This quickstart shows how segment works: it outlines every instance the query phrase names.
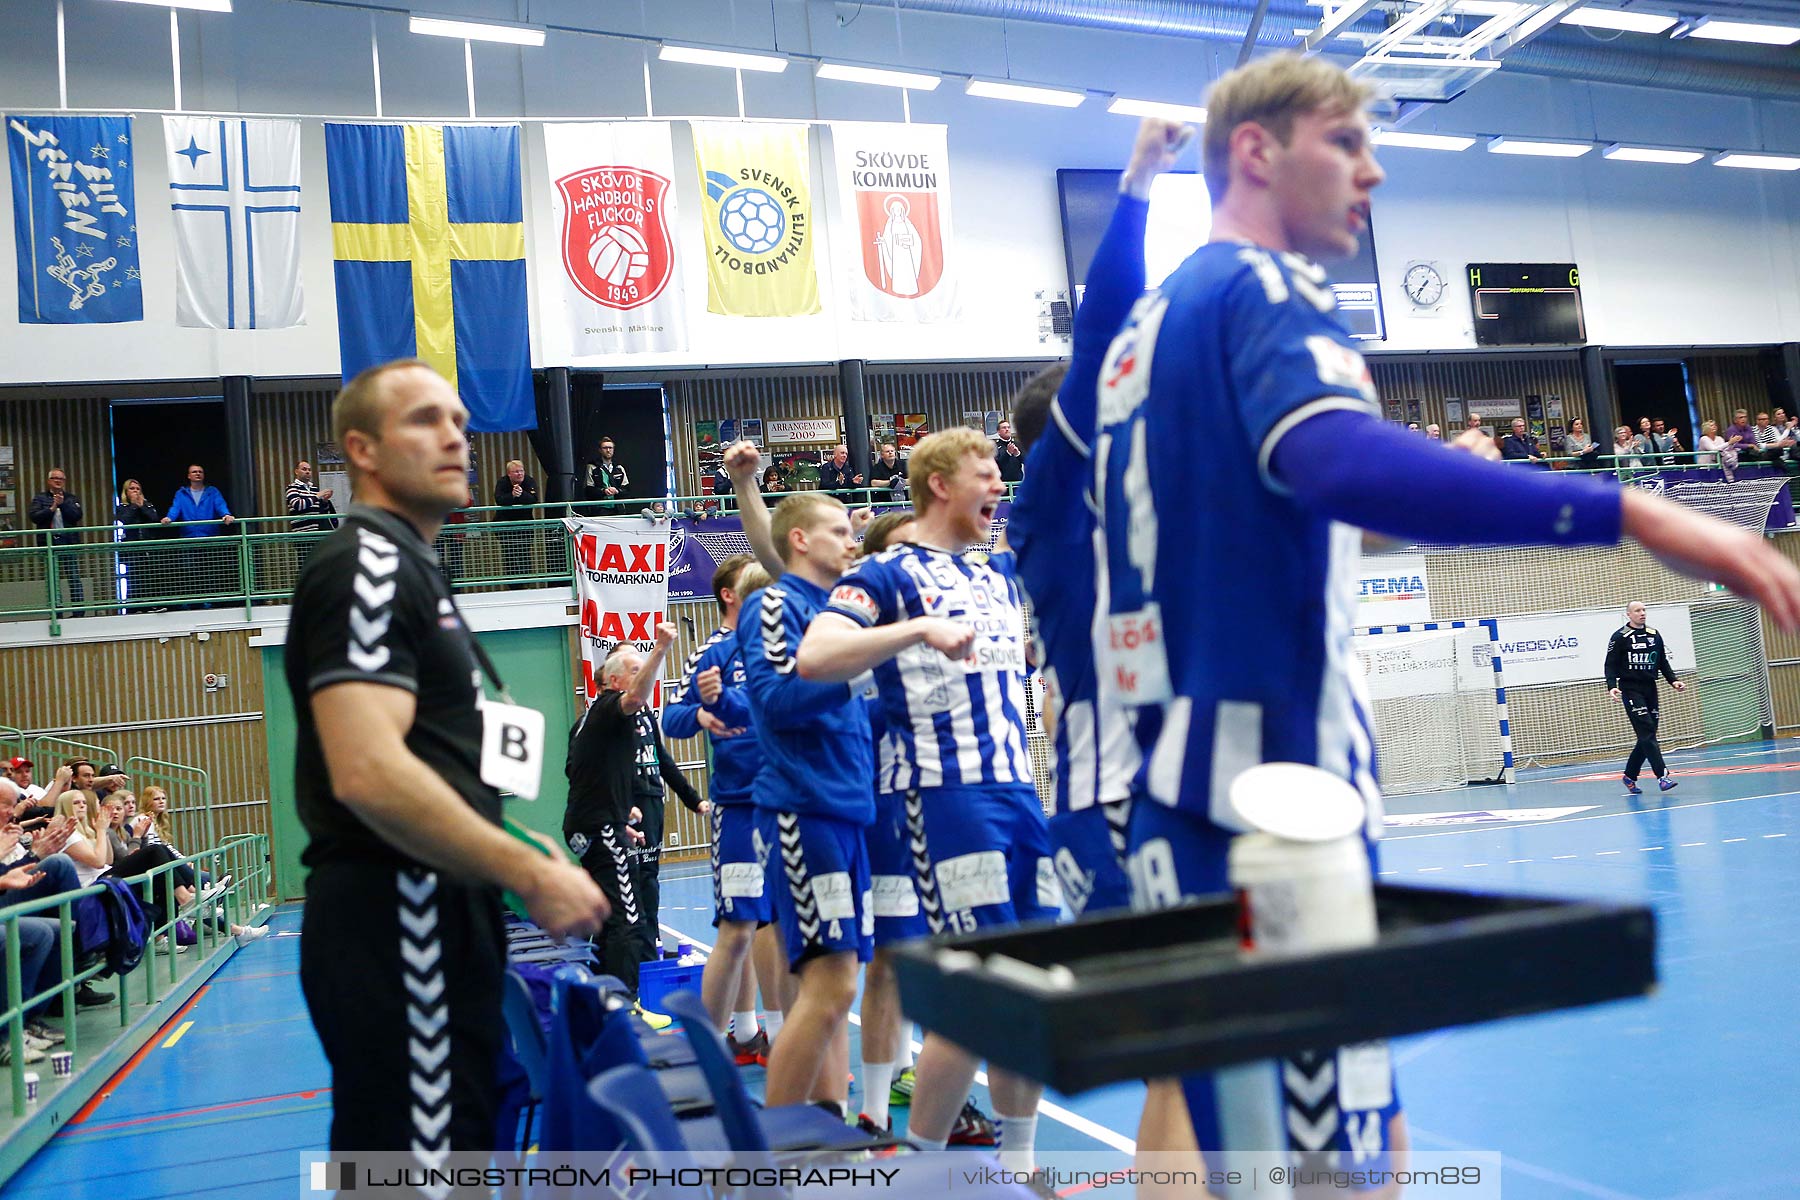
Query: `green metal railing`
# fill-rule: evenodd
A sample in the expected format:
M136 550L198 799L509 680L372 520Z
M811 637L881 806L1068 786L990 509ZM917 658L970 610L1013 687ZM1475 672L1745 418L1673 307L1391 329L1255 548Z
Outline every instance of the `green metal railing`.
M249 620L256 605L286 603L310 553L326 532L293 528L317 517L240 518L228 532L205 537L165 536L161 533L217 523L195 522L136 527L96 526L63 531L79 539L70 545L54 545L32 532L26 545L0 548L0 620L49 619L51 636L60 636L65 618L197 607L241 610ZM457 593L574 585L564 516L721 515L736 511L731 497L706 495L650 500L615 501L543 506L544 517L518 520L496 515L520 512L517 508L484 507L461 510L441 530L435 542L441 568ZM886 507L896 503L887 488L856 489L852 501ZM114 541L120 530L149 532L151 536L135 541Z
M161 894L164 920L148 930L144 958L137 969L118 980L117 1003L120 1029L132 1020L132 979L142 979L140 1005L153 1005L180 980L178 921L190 920L196 935L194 966L203 963L232 940L228 927L250 915L269 889L268 843L265 835L233 835L215 847L165 863L141 875L121 880L142 896ZM5 1008L0 1015L11 1052L12 1116L27 1115L24 1027L26 1011L60 998L64 1042L58 1049L71 1053L78 1068L82 1061L75 995L78 988L106 972L104 958L77 971L74 906L81 898L99 895L103 883L0 909L6 969ZM19 918L51 914L59 923L56 952L60 957L60 981L41 991L25 996L22 971ZM231 874L233 882L217 896L200 892L185 905L177 903L175 871L183 865L211 870L217 879ZM214 926L214 909L224 909L223 930ZM50 1081L40 1077L40 1090Z
M54 778L60 764L67 760L81 758L89 759L98 773L108 766L121 762L115 749L96 743L90 743L50 734L42 734L31 739L31 753L27 756L33 760L36 773L34 777L38 785L48 787Z

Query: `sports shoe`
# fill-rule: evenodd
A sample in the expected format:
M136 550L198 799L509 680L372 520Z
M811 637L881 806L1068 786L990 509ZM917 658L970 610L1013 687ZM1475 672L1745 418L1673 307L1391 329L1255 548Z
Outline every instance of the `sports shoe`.
M947 1139L947 1145L962 1145L992 1147L997 1144L997 1130L995 1124L970 1100L965 1103Z
M861 1132L873 1138L886 1138L892 1136L892 1115L888 1117L885 1128L879 1126L866 1114L859 1114L854 1126Z
M747 1041L740 1041L728 1034L727 1043L737 1065L766 1065L770 1046L765 1030L759 1029L755 1035Z
M28 1041L24 1043L23 1060L26 1064L42 1061L45 1057L45 1052ZM13 1062L10 1039L0 1039L0 1066L10 1066Z
M228 874L208 885L200 892L197 898L197 903L202 904L212 900L226 891L231 885L233 876Z
M673 1019L666 1015L643 1008L641 1004L633 1003L633 1012L653 1030L658 1031L669 1028L673 1023Z
M903 1070L891 1081L889 1103L891 1107L906 1107L910 1105L915 1085L915 1073L913 1068L909 1066Z
M1642 795L1642 790L1634 779L1628 776L1621 776L1626 790L1626 794L1630 796L1637 796Z
M1666 792L1678 786L1677 782L1669 775L1666 774L1657 780L1659 791Z
M41 1021L32 1021L25 1024L24 1031L28 1036L51 1045L63 1044L66 1039L63 1033Z
M113 993L101 991L95 988L89 983L82 983L75 992L75 1002L78 1007L97 1007L111 1003L115 998Z
M240 946L247 945L268 936L271 930L266 926L248 926L240 929L235 935L235 939Z

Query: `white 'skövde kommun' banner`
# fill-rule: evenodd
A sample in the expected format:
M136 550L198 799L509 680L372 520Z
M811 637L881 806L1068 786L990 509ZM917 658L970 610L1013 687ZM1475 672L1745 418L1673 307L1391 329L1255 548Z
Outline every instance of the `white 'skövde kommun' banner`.
M836 167L841 243L855 248L846 258L849 271L847 299L855 320L924 323L959 319L945 126L920 124L836 123L831 126Z

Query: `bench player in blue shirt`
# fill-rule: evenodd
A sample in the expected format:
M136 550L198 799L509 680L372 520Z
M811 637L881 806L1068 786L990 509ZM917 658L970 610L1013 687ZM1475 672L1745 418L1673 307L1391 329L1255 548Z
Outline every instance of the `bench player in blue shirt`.
M1131 830L1134 900L1154 907L1225 889L1227 842L1241 825L1227 806L1226 784L1255 762L1292 761L1324 767L1351 782L1366 797L1371 838L1382 823L1371 725L1350 643L1358 530L1444 542L1607 544L1629 535L1673 565L1725 583L1766 605L1775 624L1790 628L1800 616L1800 573L1753 534L1635 490L1550 473L1514 472L1384 426L1366 364L1335 317L1325 273L1313 260L1349 258L1367 224L1370 193L1385 177L1373 158L1363 87L1323 59L1275 55L1224 76L1210 92L1203 148L1205 179L1215 199L1211 240L1141 302L1110 347L1099 381L1095 467L1107 556L1106 666L1131 706L1142 756ZM1333 1052L1283 1064L1288 1132L1295 1149L1336 1151L1343 1165L1374 1165L1405 1141L1384 1048L1378 1044L1337 1053L1334 1085L1317 1094ZM1210 1086L1193 1079L1185 1090L1155 1088L1138 1145L1149 1151L1217 1147Z
M1033 636L1046 695L1042 711L1053 749L1052 811L1049 824L1064 901L1075 916L1129 905L1125 858L1131 782L1139 759L1126 711L1095 667L1096 541L1090 448L1095 428L1096 382L1107 347L1145 288L1144 242L1152 181L1171 165L1193 135L1191 127L1163 118L1142 121L1120 187L1115 212L1093 258L1075 323L1071 359L1034 377L1014 402L1014 422L1027 455L1027 468L1010 513L1006 537L1017 558L1019 579L1032 603Z
M718 563L711 584L721 613L721 624L690 656L683 668L681 683L663 709L663 730L668 737L687 738L706 732L711 749L712 849L716 937L702 979L701 993L713 1020L724 1031L739 1064L766 1063L768 1048L783 1022L781 989L788 974L781 959L761 862L755 852L753 786L763 761L760 746L750 724L746 678L738 630L743 594L738 578L755 560L751 554L736 554ZM766 1036L756 1025L756 986L761 978L770 1027ZM752 947L758 941L755 972L751 971Z
M746 632L742 639L751 720L764 757L753 790L756 846L767 865L766 885L785 943L787 964L799 978L798 993L769 1056L765 1101L771 1106L823 1099L847 1107L848 1016L856 998L858 966L872 955L873 915L865 830L873 819L874 759L867 710L859 688L807 680L796 669L796 653L811 620L826 602L827 589L850 564L856 549L849 513L838 499L820 492L796 493L769 514L754 483L758 451L739 442L724 455L751 543L786 568L775 583L745 598Z
M969 547L986 542L1003 489L991 442L976 431L959 427L922 439L908 464L916 518L911 542L863 560L838 582L799 650L800 674L818 680L848 679L873 669L888 727L878 789L902 795L915 860L930 864L916 877L921 903L933 934L1055 917L1059 899L1045 820L1032 778L1025 730L1026 644L1023 607L1010 553L971 553ZM967 1100L976 1059L937 1035L928 1035L917 1061L908 1139L923 1148L942 1148ZM994 1069L989 1084L999 1118L1001 1163L1011 1169L1030 1169L1040 1086L1008 1072Z

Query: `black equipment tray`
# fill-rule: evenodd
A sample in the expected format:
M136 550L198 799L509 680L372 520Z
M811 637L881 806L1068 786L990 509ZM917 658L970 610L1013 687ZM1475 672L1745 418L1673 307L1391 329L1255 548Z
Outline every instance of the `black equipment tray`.
M894 947L903 1008L909 1017L991 1062L1069 1093L1126 1080L1164 1076L1442 1028L1643 995L1655 986L1655 914L1646 906L1378 885L1375 890L1380 935L1370 946L1285 958L1248 956L1240 949L1236 900L1224 895L1156 913L1109 916L923 941Z

